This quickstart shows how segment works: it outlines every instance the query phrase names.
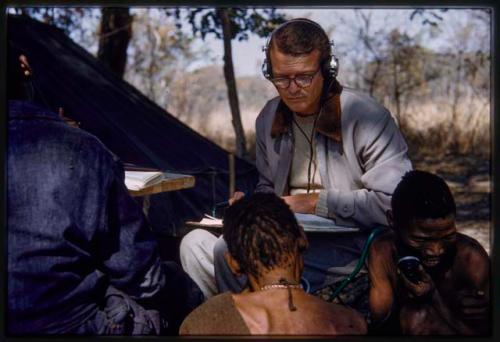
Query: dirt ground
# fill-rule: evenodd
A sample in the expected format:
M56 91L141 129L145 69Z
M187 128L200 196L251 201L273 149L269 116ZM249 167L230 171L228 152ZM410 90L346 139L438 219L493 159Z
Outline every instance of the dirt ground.
M446 156L425 156L412 158L414 168L435 173L444 178L449 186L454 196L457 207L457 228L459 232L466 234L478 240L490 255L491 219L490 220L491 197L490 174L490 163L488 158L466 155L448 155Z

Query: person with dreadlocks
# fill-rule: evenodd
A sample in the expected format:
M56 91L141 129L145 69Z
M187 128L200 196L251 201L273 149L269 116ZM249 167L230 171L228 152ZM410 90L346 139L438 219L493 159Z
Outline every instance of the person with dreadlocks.
M368 265L371 284L369 299L373 331L386 334L390 331L413 335L464 334L487 334L489 327L489 258L482 246L474 239L463 234L457 233L455 224L456 206L449 188L442 178L427 172L415 170L405 174L393 193L391 208L387 214L392 231L378 237L373 243L370 251ZM410 261L414 262L415 267L410 267Z
M308 247L307 239L302 228L285 201L271 193L257 193L250 197L238 200L226 210L223 223L223 231L228 247L225 257L230 268L236 274L245 274L248 278L248 288L239 294L228 292L212 297L190 314L181 325L180 335L274 335L297 334L303 335L364 334L366 330L366 322L360 314L349 308L326 302L305 292L300 283L303 266L302 252Z

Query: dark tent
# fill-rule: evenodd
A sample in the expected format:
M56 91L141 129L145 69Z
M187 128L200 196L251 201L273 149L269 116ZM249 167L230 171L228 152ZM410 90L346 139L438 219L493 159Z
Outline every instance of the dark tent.
M197 183L194 188L151 196L149 218L156 232L175 232L185 220L200 218L204 212L210 212L214 202L226 200L229 192L229 173L228 152L197 133L155 104L133 87L117 77L94 57L67 37L62 30L27 17L8 15L7 27L9 53L26 53L34 72L34 82L37 101L56 112L63 106L65 115L79 122L81 128L97 136L108 148L125 162L147 167L153 167L170 172L194 175ZM235 157L236 189L250 193L256 184L257 172L254 165Z

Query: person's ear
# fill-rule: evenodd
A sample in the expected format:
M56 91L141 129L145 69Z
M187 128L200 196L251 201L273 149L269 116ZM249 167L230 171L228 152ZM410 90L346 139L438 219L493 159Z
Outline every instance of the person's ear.
M29 78L33 73L32 69L30 65L27 57L23 54L21 54L18 59L20 64L20 67L24 76L27 78Z
M394 220L393 213L391 209L388 209L386 212L386 216L388 224L389 227L394 230Z
M231 271L235 276L239 276L242 275L241 269L239 263L232 257L228 251L227 250L224 254L224 257L227 264Z

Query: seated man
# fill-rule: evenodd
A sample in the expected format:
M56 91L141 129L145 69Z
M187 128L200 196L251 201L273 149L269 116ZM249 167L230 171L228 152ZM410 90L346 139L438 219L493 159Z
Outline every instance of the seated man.
M9 109L7 163L7 211L8 233L7 264L7 331L11 334L143 334L176 333L184 317L203 300L201 291L177 264L160 260L157 245L140 207L130 196L124 184L123 167L117 159L97 138L82 130L69 126L56 114L26 100L26 89L32 89L25 77L32 74L25 57L19 59L18 54L10 56L8 80L9 88Z
M268 101L256 119L256 165L260 176L255 192L272 192L282 197L294 212L317 215L334 220L339 225L360 227L360 232L348 234L332 234L327 237L318 235L309 237L310 248L304 255L304 275L314 292L342 279L354 269L366 241L373 228L388 225L384 214L390 206L390 199L395 186L404 173L413 167L407 156L407 145L390 112L369 96L343 86L337 81L337 65L330 38L318 23L302 18L295 18L274 29L266 45L263 68L265 77L274 85L279 96ZM225 291L240 292L246 281L245 277L235 278L224 261L224 253L227 248L223 237L210 244L204 232L194 230L186 235L182 241L181 260L184 269L198 284L206 296ZM233 199L243 195L236 193Z
M455 222L456 209L454 200L446 183L436 175L421 171L412 171L407 173L397 187L392 198L392 210L387 214L392 230L376 239L371 247L368 264L371 283L370 296L370 307L374 329L384 333L401 329L404 334L487 334L489 327L489 258L482 246L475 240L456 231ZM421 264L415 268L414 274L405 274L404 269L397 264L399 259L410 256L420 259Z
M273 194L257 193L251 197L239 200L226 210L224 221L224 234L229 251L224 255L233 273L247 275L249 287L239 294L224 293L211 298L201 306L193 311L181 325L180 335L209 335L290 334L311 335L366 334L366 323L360 314L353 310L336 304L328 303L305 292L299 283L303 269L303 261L301 253L307 248L307 241L303 229L298 224L293 213L282 199Z

